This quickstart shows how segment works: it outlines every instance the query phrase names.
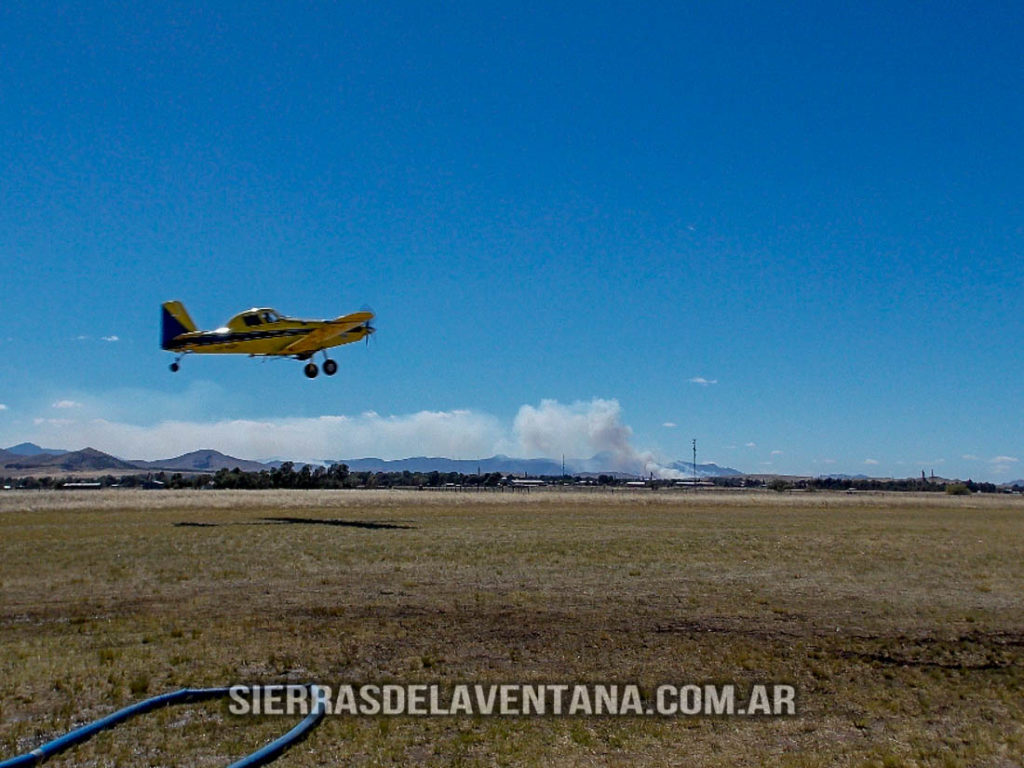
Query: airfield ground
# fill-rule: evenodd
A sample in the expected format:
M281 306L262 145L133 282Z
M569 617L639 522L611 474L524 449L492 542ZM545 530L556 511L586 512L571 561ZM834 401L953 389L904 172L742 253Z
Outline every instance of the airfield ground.
M788 682L797 688L799 715L779 718L671 717L332 717L275 764L286 768L321 765L1019 766L1024 750L1024 499L1002 496L662 493L647 492L491 494L404 492L0 492L0 758L13 756L128 703L176 688L250 682L636 682L646 687L678 682ZM219 702L161 710L101 735L46 765L225 765L285 730L297 719L234 716Z

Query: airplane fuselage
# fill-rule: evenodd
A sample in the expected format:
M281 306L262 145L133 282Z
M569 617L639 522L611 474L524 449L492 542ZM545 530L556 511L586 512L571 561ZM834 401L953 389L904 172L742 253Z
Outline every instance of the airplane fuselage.
M258 356L289 355L294 354L285 350L301 338L307 336L319 327L320 323L291 320L285 320L269 324L259 329L235 330L228 328L182 334L169 341L166 350L182 352L219 354L230 353ZM360 340L369 333L364 325L332 339L331 347ZM308 357L312 352L295 352L296 357Z
M374 315L368 311L357 312L331 320L304 320L282 316L270 308L254 308L236 315L223 327L207 331L198 330L180 302L166 302L163 307L162 336L162 349L178 353L178 358L171 367L172 371L178 371L178 362L185 354L243 354L251 356L284 356L308 361L314 353L333 347L358 341L373 333L374 329L370 323ZM329 375L337 370L337 365L328 359L324 364ZM316 365L306 365L306 376L316 376Z

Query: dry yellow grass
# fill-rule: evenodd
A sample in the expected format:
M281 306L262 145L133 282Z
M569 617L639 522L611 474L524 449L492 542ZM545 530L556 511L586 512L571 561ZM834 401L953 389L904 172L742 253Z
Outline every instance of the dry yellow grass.
M1019 766L1024 749L1023 503L1017 498L888 495L613 493L466 494L415 492L141 492L0 493L0 756L10 756L141 697L182 687L254 682L634 681L650 687L666 681L788 681L798 688L800 715L795 718L328 718L309 740L282 758L279 765L600 765ZM72 765L223 765L289 726L279 718L232 718L219 703L161 711L99 737L53 763Z

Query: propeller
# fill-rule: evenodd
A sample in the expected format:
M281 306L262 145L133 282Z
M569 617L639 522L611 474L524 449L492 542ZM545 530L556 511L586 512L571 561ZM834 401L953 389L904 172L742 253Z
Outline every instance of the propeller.
M368 347L370 338L371 335L375 334L377 329L372 325L372 321L367 321L364 325L366 332L364 338L366 346ZM376 316L376 314L372 308L368 305L362 305L361 311L369 312Z

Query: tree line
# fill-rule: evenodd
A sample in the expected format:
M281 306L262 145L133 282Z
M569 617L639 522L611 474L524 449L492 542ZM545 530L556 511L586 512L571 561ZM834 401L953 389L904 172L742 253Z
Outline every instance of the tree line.
M238 469L221 469L214 473L161 472L115 476L110 474L94 477L91 482L104 487L190 489L321 489L326 490L364 488L442 488L451 486L464 488L499 489L512 485L513 479L499 472L468 474L456 472L396 472L350 471L346 464L335 464L328 467L303 465L296 469L294 462L285 462L276 468L251 472ZM795 480L780 477L767 480L748 476L703 478L702 483L729 488L766 488L776 491L878 491L960 493L994 493L1008 490L992 483L968 481L951 482L915 478L889 479L824 477ZM621 476L602 474L595 477L574 475L542 476L535 478L551 485L587 485L609 487L621 487L631 480ZM23 489L54 489L64 487L68 482L85 483L81 478L55 477L3 478L3 487ZM646 485L654 489L664 489L676 486L677 480L648 478ZM1024 493L1024 487L1014 485L1011 490Z

